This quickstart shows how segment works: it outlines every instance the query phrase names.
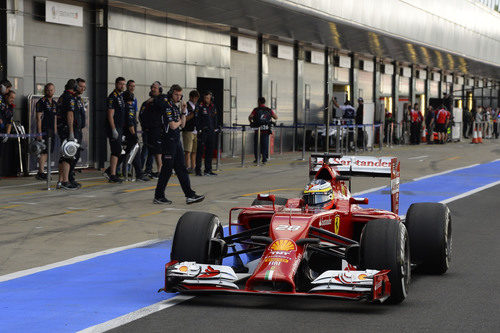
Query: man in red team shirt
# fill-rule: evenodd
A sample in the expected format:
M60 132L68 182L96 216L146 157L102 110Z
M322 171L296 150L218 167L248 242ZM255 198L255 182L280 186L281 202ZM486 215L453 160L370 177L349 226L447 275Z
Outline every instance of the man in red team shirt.
M450 114L444 107L444 105L441 105L440 109L437 111L436 116L436 130L438 134L438 142L442 144L446 143L445 142L448 122L449 120Z

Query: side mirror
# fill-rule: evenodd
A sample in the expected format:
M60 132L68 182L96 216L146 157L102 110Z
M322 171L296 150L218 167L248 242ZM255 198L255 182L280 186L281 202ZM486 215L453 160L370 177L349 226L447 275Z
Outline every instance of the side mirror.
M257 199L260 200L264 201L268 201L272 202L273 208L274 211L275 207L275 200L276 202L275 195L273 194L258 194Z
M352 197L349 199L349 203L352 204L368 204L369 201L368 198L358 198Z

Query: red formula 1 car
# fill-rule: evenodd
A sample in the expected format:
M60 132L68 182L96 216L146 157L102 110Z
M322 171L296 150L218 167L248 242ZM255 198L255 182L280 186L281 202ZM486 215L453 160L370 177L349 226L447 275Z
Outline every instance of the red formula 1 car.
M378 157L341 156L336 154L313 154L310 159L311 182L305 187L301 198L289 199L260 194L249 207L234 207L229 212L229 229L226 235L217 215L201 212L187 212L179 219L172 244L171 261L165 266L165 287L159 291L189 293L230 293L320 296L348 299L398 303L406 299L412 267L418 266L437 275L446 272L449 266L451 250L451 215L446 205L435 203L417 203L410 206L404 221L398 216L399 193L399 164L396 158ZM391 177L391 211L360 207L369 203L366 198L355 198L350 195L350 183L352 175L384 176ZM236 222L231 219L239 212Z

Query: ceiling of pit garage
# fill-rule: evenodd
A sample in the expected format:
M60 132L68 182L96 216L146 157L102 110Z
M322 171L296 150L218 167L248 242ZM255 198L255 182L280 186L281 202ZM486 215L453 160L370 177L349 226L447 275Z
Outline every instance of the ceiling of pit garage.
M309 43L326 45L335 49L352 51L357 53L374 55L380 58L394 59L403 62L413 63L469 75L500 79L500 67L484 63L441 50L436 49L396 37L372 31L367 28L336 21L333 17L328 19L303 13L258 0L223 0L211 1L203 0L199 1L189 0L122 0L121 2L152 9L169 14L182 15L188 22L190 17L207 22L245 29L273 36L278 36Z

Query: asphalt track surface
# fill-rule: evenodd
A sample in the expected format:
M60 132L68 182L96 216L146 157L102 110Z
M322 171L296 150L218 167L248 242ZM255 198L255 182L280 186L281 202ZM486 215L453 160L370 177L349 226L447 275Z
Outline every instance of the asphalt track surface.
M497 239L500 232L498 208L500 201L500 185L493 187L448 204L452 213L453 233L453 259L451 269L443 276L413 275L409 297L401 305L384 305L320 299L304 298L260 296L198 296L115 329L113 332L224 332L269 332L296 332L369 331L462 331L500 332L498 292L500 288L500 268L499 264L500 244Z

